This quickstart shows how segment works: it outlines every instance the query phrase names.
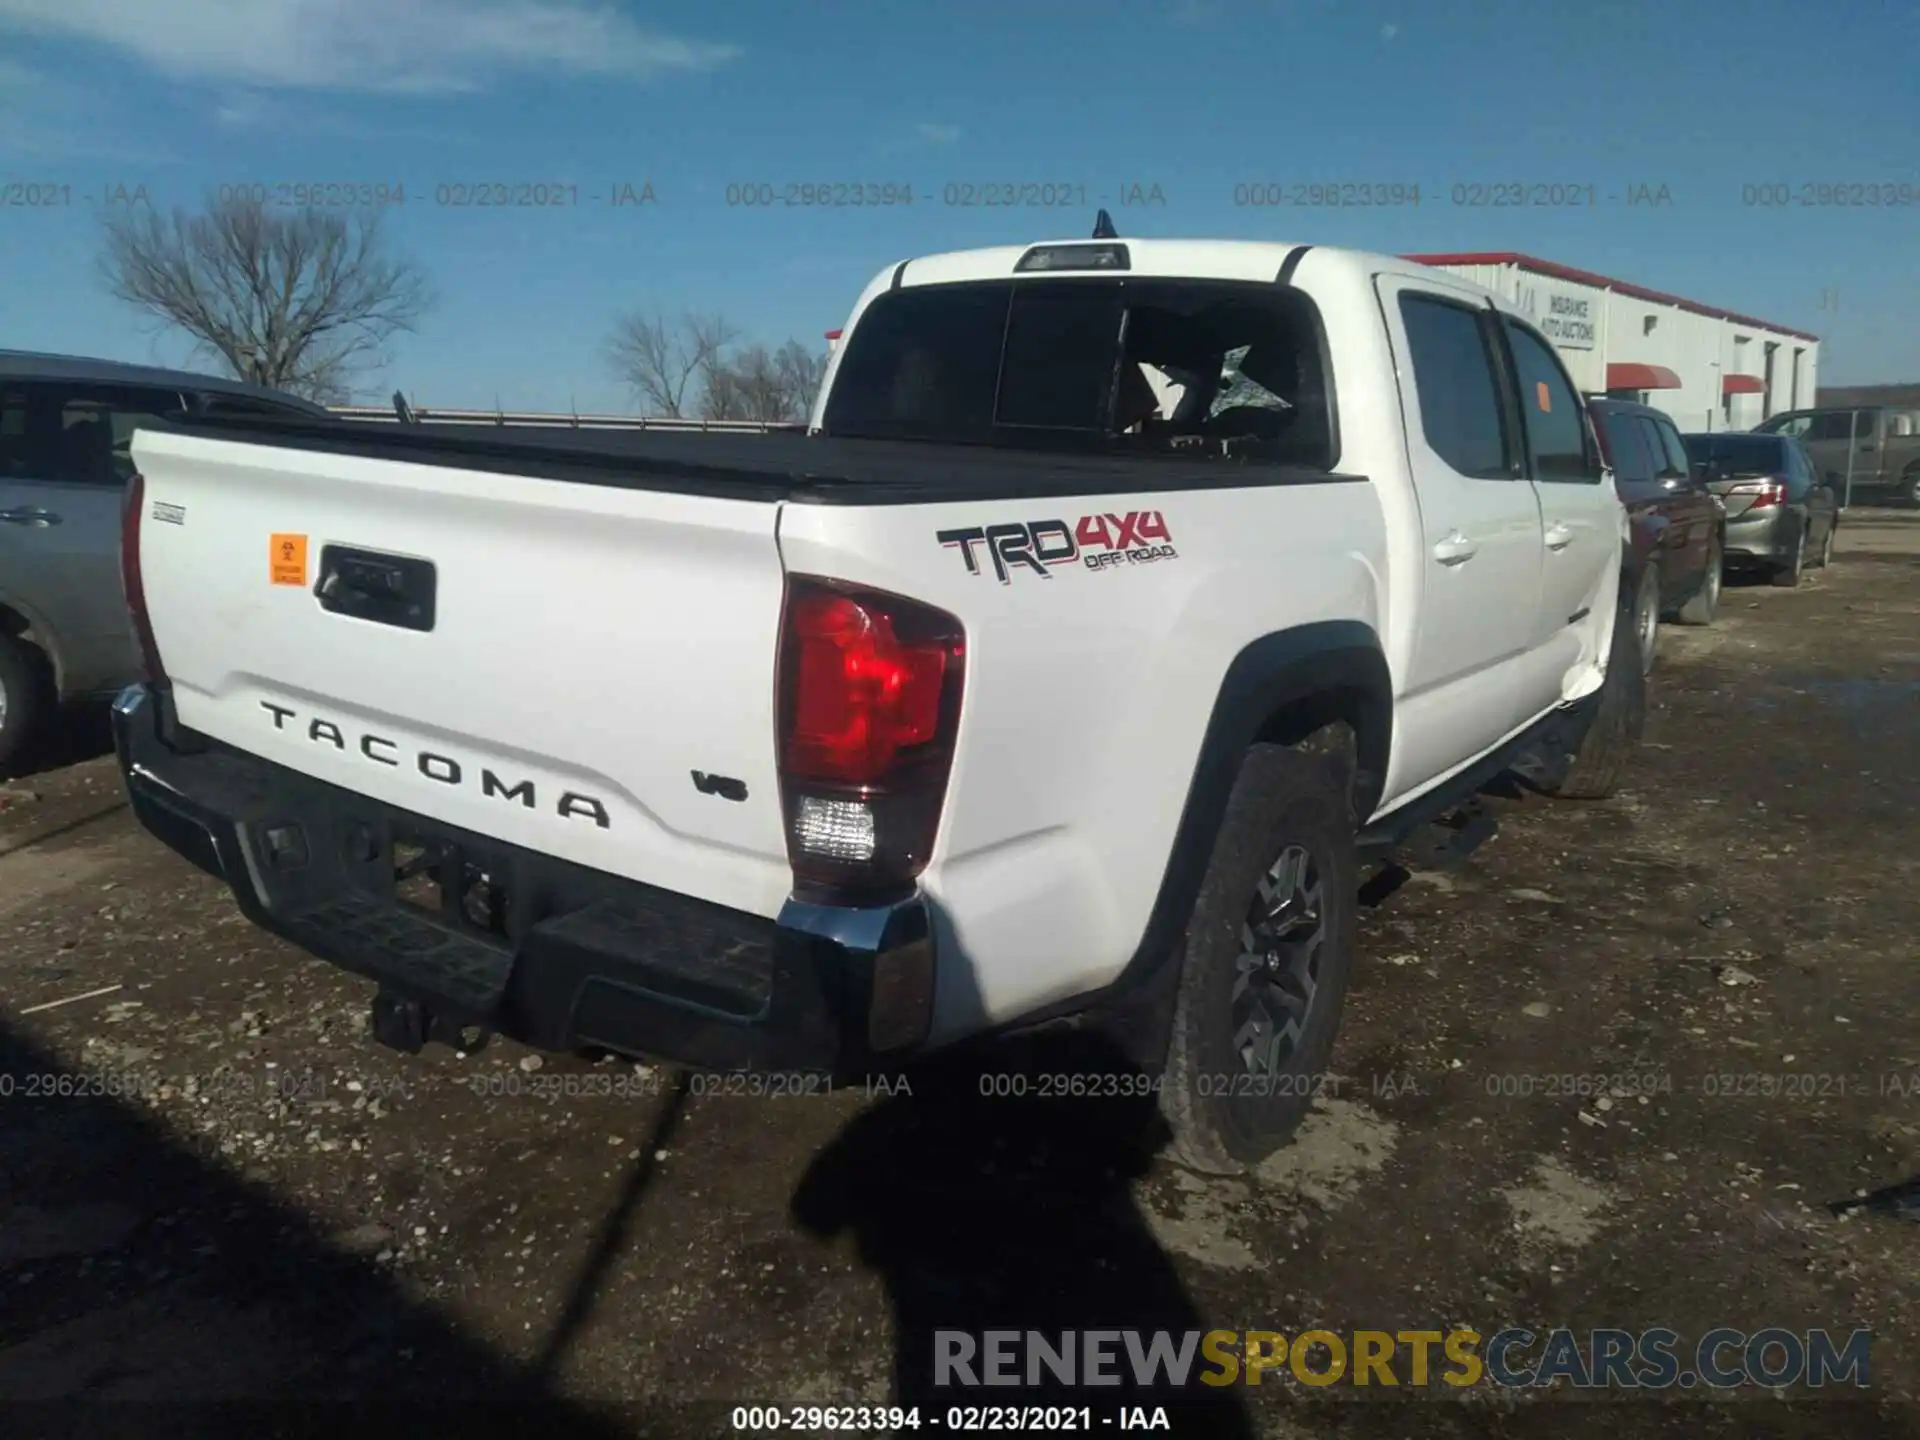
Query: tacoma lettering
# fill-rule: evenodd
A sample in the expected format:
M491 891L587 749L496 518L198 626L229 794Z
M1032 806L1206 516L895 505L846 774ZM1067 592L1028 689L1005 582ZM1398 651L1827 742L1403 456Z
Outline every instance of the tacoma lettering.
M303 730L308 741L329 746L344 754L352 749L371 762L395 768L402 766L401 746L396 741L370 733L363 733L351 741L339 723L317 717L309 717ZM485 767L478 770L478 787L482 796L516 802L529 809L539 808L536 784L529 778L510 783ZM469 769L452 757L425 750L413 753L413 766L422 776L442 784L458 787L469 783ZM562 818L589 817L600 829L610 828L610 814L605 804L596 797L570 791L563 793L552 808ZM301 734L301 726L287 723L297 718L297 710L261 700L261 708L272 715L276 730Z

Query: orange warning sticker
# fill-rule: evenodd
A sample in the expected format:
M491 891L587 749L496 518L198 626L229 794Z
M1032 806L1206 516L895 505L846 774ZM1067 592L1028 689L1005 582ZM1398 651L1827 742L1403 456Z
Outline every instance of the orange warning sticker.
M1543 413L1551 413L1551 398L1548 384L1543 381L1536 384L1537 407Z
M275 533L270 538L270 580L273 585L305 586L307 582L307 563L308 537L304 534Z

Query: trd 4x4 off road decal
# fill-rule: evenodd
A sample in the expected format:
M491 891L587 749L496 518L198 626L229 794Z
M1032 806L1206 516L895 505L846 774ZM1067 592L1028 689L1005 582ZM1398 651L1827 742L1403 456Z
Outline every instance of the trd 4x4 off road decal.
M1150 510L1082 516L1074 525L1055 519L939 531L935 537L945 547L958 549L969 574L981 574L979 555L983 549L1000 583L1007 584L1015 567L1026 568L1047 579L1059 568L1078 564L1091 571L1178 558L1161 511Z

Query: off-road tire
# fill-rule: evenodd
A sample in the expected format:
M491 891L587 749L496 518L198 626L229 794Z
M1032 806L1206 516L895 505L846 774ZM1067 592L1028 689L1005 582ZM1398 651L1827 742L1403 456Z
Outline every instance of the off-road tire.
M1631 605L1623 601L1618 607L1606 676L1596 697L1590 701L1584 727L1566 770L1559 778L1542 781L1539 788L1556 797L1575 799L1604 799L1614 794L1619 778L1644 731L1647 677L1637 662Z
M1348 769L1342 758L1261 743L1248 750L1235 782L1181 946L1170 1042L1159 1102L1172 1133L1171 1157L1192 1169L1209 1174L1240 1174L1286 1144L1305 1116L1326 1072L1353 963L1358 883ZM1298 851L1306 852L1317 891L1318 946L1310 955L1294 949L1295 966L1249 972L1242 959L1254 937L1252 920L1275 871ZM1292 1017L1291 1048L1265 1076L1249 1070L1239 1049L1235 1006L1246 1003L1255 986L1267 986L1267 996L1311 990L1302 1014ZM1285 985L1271 983L1273 973L1285 976Z
M1661 618L1661 585L1659 567L1650 561L1644 565L1635 589L1633 623L1635 648L1640 657L1643 674L1651 674L1657 659L1659 631Z
M1901 494L1907 504L1920 509L1920 465L1903 472Z
M0 767L6 766L39 728L44 713L46 689L42 677L38 654L22 642L9 636L0 635Z
M1800 584L1805 568L1806 533L1803 527L1796 538L1794 551L1790 561L1775 564L1768 572L1769 585L1781 588L1795 588Z
M1716 615L1724 571L1724 555L1721 542L1715 538L1710 547L1707 568L1700 584L1691 598L1679 608L1675 617L1678 623L1693 626L1706 626L1712 623Z

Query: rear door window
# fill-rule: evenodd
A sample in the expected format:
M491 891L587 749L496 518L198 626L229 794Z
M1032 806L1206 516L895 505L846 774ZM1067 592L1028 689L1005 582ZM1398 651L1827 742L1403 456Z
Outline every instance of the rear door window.
M1423 435L1429 448L1459 474L1472 479L1507 480L1514 478L1497 366L1481 311L1438 296L1402 293L1399 305L1408 342Z
M1691 471L1690 459L1674 424L1663 416L1652 421L1654 431L1659 438L1666 457L1666 472L1678 477L1687 477Z
M1582 406L1576 391L1550 344L1529 327L1511 317L1503 317L1515 366L1533 479L1545 482L1597 483L1600 478L1597 456L1590 454Z
M185 409L181 395L176 391L130 387L63 387L57 432L49 436L54 451L47 478L110 487L122 486L133 476L132 439L141 422L178 415Z
M1656 469L1654 459L1648 451L1643 427L1635 416L1606 410L1596 410L1593 417L1597 428L1603 433L1617 481L1632 483L1651 483Z
M1853 432L1855 412L1846 410L1820 412L1812 416L1808 428L1801 434L1801 438L1812 441L1846 441Z
M1642 415L1636 419L1650 458L1651 478L1657 480L1668 478L1676 474L1684 476L1687 472L1683 450L1681 464L1677 467L1673 464L1662 435L1660 423L1651 417Z

